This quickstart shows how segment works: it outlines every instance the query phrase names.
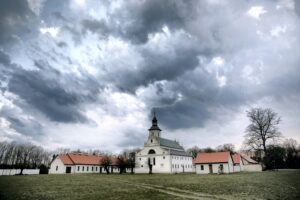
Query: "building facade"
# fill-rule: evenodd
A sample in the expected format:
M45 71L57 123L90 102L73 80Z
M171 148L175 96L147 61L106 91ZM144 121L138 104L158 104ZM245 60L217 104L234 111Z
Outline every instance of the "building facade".
M192 157L188 155L184 149L177 141L167 139L161 137L161 129L159 128L155 114L152 121L152 125L149 130L148 140L144 144L144 148L140 151L136 153L135 173L176 173L193 172L194 170L192 162Z
M230 153L231 152L213 152L211 153L198 153L197 156L193 162L194 162L196 169L196 174L204 174L223 173L233 173L234 171L234 166L232 157Z
M73 173L71 174L80 173L106 173L106 172L103 166L101 166L101 162L102 156L95 155L91 155L79 153L66 153L68 154L63 154L59 155L52 161L50 165L49 174L60 174ZM112 157L111 160L112 160L112 164L109 168L109 172L112 173L118 173L119 169L116 164L116 158Z
M247 156L239 154L240 153L222 152L212 152L210 153L198 153L196 158L195 158L193 162L196 168L196 173L199 174L203 174L224 173L229 173L247 171L262 171L262 168L260 164L259 164L255 161Z

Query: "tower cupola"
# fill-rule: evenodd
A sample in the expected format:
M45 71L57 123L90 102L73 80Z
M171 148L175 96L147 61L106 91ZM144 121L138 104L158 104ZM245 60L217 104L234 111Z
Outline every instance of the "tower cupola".
M156 130L161 131L161 130L158 126L157 120L155 112L154 113L152 121L152 125L149 130L149 131L154 130Z

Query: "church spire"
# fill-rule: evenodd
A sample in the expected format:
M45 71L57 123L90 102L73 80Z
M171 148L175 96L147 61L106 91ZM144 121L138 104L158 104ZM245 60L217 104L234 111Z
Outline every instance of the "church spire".
M153 114L152 125L149 130L157 130L161 131L161 130L158 126L158 122L157 124L158 119L157 121L155 110Z

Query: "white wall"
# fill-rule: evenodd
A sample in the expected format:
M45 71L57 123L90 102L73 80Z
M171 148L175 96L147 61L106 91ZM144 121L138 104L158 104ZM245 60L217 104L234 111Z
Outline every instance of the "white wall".
M224 163L216 163L212 164L212 173L218 173L219 167L222 164L223 164L223 173L229 173L233 172L233 166L229 165L231 164L225 163ZM209 164L196 164L196 174L209 174ZM201 165L203 165L203 170L201 170Z
M152 165L152 172L155 173L169 173L171 172L170 159L170 155L159 155L154 154L150 155L142 156L137 156L136 159L136 164L135 173L149 173L148 159L149 157ZM155 157L155 166L153 160Z
M234 165L234 172L240 172L241 170L241 166L239 165Z
M75 169L71 172L74 173L100 173L100 166L98 165L75 165L74 168ZM103 172L103 169L102 170Z
M192 157L187 156L183 156L171 155L171 172L174 173L192 172L194 172L193 164L192 161Z
M21 169L0 169L0 176L3 175L15 175L20 173ZM24 174L30 175L39 174L40 169L24 169L23 171L23 175Z
M148 159L149 157L152 164L152 173L182 173L183 171L182 165L184 165L184 172L192 172L194 171L191 157L183 156L179 156L169 155L169 150L162 148L158 146L154 146L150 147L148 146L146 147L136 154L136 160L135 173L149 173ZM155 154L148 154L149 150L151 150L152 148L155 152ZM154 164L153 160L155 157L155 165L153 165Z
M66 167L63 163L59 158L60 157L56 157L52 163L51 163L49 171L49 174L62 174L66 173ZM73 171L72 169L71 171Z
M158 146L154 146L152 147L146 147L136 154L135 174L136 173L149 173L148 158L150 158L152 165L152 172L155 173L169 173L171 172L171 168L170 155L168 155L168 150L162 149L162 148ZM155 152L155 154L148 154L149 150L151 150L152 148ZM155 166L153 160L155 157Z
M234 171L234 167L232 158L229 152L229 154L228 158L229 156L228 161L228 166L227 164L228 168L227 169L229 170L224 173L233 173Z
M254 172L261 172L262 170L262 166L259 164L252 164L248 165L243 165L243 171Z
M71 167L71 172L72 174L77 173L100 173L100 169L102 166L102 173L106 173L106 172L103 166L97 165L64 165L62 161L57 157L50 165L49 174L65 174L66 172L66 167ZM111 168L113 168L113 173L119 173L119 168L115 166L113 167L109 167L109 171L111 174ZM131 173L131 169L127 169L126 171ZM57 166L57 171L56 169Z

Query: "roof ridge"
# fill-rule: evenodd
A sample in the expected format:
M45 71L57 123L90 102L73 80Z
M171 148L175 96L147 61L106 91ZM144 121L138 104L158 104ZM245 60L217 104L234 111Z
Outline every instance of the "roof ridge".
M69 154L70 153L65 154L69 157L73 164L75 164L74 160L73 160Z

